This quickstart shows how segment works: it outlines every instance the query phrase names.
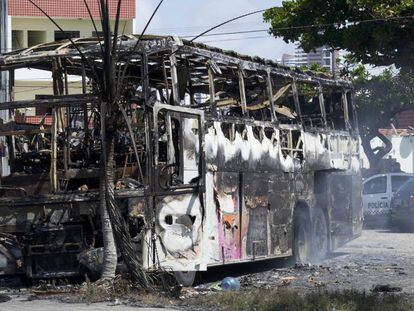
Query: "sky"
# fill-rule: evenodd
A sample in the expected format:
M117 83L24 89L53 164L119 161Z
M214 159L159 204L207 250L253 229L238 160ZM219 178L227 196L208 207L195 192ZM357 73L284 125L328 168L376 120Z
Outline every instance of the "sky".
M210 28L234 17L247 13L280 5L282 0L172 0L165 0L147 30L147 34L164 34L186 36L197 35ZM292 53L294 50L294 45L285 43L282 39L273 37L264 32L255 33L208 37L201 37L198 41L221 48L235 51L239 53L254 56L258 56L273 60L281 58L283 53ZM263 15L260 13L236 21L214 30L212 33L269 29L269 24L263 23ZM135 32L140 33L160 0L137 0L137 19L135 25Z

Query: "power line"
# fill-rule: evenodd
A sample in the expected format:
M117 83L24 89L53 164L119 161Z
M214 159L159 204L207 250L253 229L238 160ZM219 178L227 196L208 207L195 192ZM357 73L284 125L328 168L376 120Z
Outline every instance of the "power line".
M198 35L195 35L194 38L193 38L189 41L192 42L214 30L232 22L243 18L267 11L269 9L260 9L262 10L258 10L254 11L238 16L226 21L219 24L203 32ZM175 53L179 51L181 47L176 51L173 53Z
M257 29L241 31L223 32L218 33L214 33L199 35L179 35L179 37L184 38L204 37L225 36L240 34L258 33L267 32L271 30L275 31L280 30L305 29L312 28L320 28L330 26L348 26L353 24L362 23L368 23L380 21L390 21L395 20L410 19L414 18L414 14L409 16L402 16L396 17L382 18L359 20L350 22L346 22L345 25L338 23L312 24L308 25L287 27L282 27L267 29ZM234 41L246 39L250 39L267 38L263 36L256 36L252 37L243 38L219 40L203 41L203 43L217 42ZM264 10L261 10L254 13L266 11ZM185 28L193 28L190 26L188 27L182 27ZM241 22L236 24L242 24ZM235 24L231 25L234 26Z
M231 32L227 32L208 34L204 35L204 37L217 36L221 36L239 34L255 33L262 32L267 32L270 30L266 29L258 29L256 30L237 31ZM185 38L191 38L195 36L196 35L186 35L184 36L180 36L178 37Z
M299 26L286 27L272 28L275 30L287 30L294 29L311 28L329 26L339 25L342 23L327 23L323 24L315 24ZM347 23L349 24L360 23L380 21L398 20L400 19L413 18L414 16L395 16L397 17L381 18L377 18L361 20L353 21ZM173 31L174 30L198 29L205 28L213 26L184 26L182 27L167 27L155 28L151 29L152 31L157 30L169 30ZM263 23L251 22L241 22L239 23L232 23L231 25L223 26L221 27L232 27L238 25L248 25L246 24L255 25L259 25ZM189 37L193 37L197 35L189 36L191 35L183 35L182 38ZM268 29L263 29L261 30L257 30L257 32L268 31ZM210 34L209 36L216 35L214 34Z
M272 36L268 35L270 36L254 36L248 37L236 38L226 39L218 40L204 41L200 41L200 43L209 43L224 42L237 41L253 39L258 39L269 38Z
M183 30L202 29L209 28L213 27L213 25L209 25L195 26L196 25L192 26L172 27L171 27L151 28L151 31L160 30L158 31L171 30ZM256 22L245 22L233 23L230 25L224 26L221 28L226 28L235 26L256 25L262 25L263 23L264 22L260 22L254 21Z
M346 22L345 25L342 23L336 23L314 24L300 26L282 27L266 29L261 29L241 31L229 32L214 33L202 35L205 37L210 36L219 36L237 34L265 32L281 30L303 29L314 28L318 28L330 26L350 26L355 24L362 23L368 23L380 21L388 21L406 19L410 19L414 18L414 14L409 16L399 17L381 18L373 19L359 20L350 22ZM189 38L197 36L195 35L186 35L180 37L184 38Z

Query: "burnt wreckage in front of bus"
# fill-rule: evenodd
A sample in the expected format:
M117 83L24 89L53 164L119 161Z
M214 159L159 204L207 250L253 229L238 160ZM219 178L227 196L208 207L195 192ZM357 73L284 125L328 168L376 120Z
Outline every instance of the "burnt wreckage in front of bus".
M318 235L314 228L324 227L328 238L313 242L312 246L333 250L361 233L361 218L359 140L351 86L348 82L298 70L293 70L259 58L253 58L170 37L145 36L134 52L127 76L130 98L124 98L124 128L117 130L115 152L116 197L119 202L135 247L145 269L165 268L177 271L205 270L207 266L285 256L298 252L305 258L309 255L306 249L295 249L295 239ZM0 59L0 70L10 72L10 94L13 99L13 72L21 67L52 71L54 96L38 95L32 100L1 103L0 110L9 110L13 121L0 126L0 136L6 136L12 175L2 178L0 189L0 251L3 274L23 273L32 278L77 276L82 271L80 262L94 260L87 256L102 247L99 216L100 106L92 73L70 42L57 42L3 55ZM101 64L98 39L76 39L81 51L99 68ZM136 36L121 36L118 71L125 63L137 41ZM33 108L44 116L38 124L29 124L24 115L24 108ZM82 92L70 95L68 75L79 75ZM322 225L312 228L307 225L298 228L295 224L304 219L308 221L322 214Z

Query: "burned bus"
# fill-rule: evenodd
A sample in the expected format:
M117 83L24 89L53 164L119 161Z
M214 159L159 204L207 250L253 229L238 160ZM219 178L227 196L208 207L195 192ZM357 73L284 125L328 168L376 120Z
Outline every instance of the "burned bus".
M115 195L138 257L145 269L166 269L175 272L181 283L191 284L195 273L213 266L293 256L298 263L316 260L362 234L362 217L359 137L352 85L347 81L321 73L291 69L257 57L250 57L174 37L145 36L138 42L137 36L120 36L118 71L129 61L126 77L129 95L123 98L124 127L117 129L114 159ZM30 278L55 278L79 275L86 264L80 259L86 254L98 254L103 246L99 210L100 151L101 147L99 98L88 62L103 70L98 38L75 39L78 49L66 41L44 44L0 56L0 70L10 72L10 102L0 103L0 110L10 111L10 120L1 124L0 136L5 137L4 154L8 153L11 175L2 176L0 190L0 264L3 274L23 274ZM32 100L17 101L13 96L15 72L23 68L51 71L54 95L37 94ZM27 108L34 108L38 117L36 123L26 115ZM80 84L76 93L67 86L73 83ZM79 48L90 62L79 56ZM80 77L74 82L69 79L74 76Z

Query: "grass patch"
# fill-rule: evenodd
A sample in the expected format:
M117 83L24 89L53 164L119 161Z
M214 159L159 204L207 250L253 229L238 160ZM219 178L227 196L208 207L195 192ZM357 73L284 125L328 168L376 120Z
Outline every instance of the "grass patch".
M312 311L316 310L321 311L362 311L366 310L385 311L399 311L414 310L414 302L401 295L385 294L360 293L353 291L346 291L338 293L311 293L302 295L295 291L283 290L265 290L261 290L220 293L199 298L199 302L203 307L216 310L218 309L226 311L244 310L271 311L285 310L294 311Z
M87 304L102 302L118 303L134 305L142 307L156 307L175 306L179 304L179 300L160 290L148 291L143 290L137 286L129 279L118 275L114 280L91 282L87 279L85 283L72 290L69 294L65 293L51 296L51 298L57 299L63 302L72 303L89 303ZM40 297L47 298L47 291Z

